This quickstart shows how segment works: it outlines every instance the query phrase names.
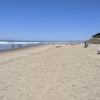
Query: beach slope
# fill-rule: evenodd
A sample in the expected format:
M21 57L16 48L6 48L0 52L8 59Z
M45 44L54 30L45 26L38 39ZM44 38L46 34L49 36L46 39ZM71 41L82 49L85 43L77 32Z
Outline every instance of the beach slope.
M30 48L18 50L3 52L5 53L0 53L0 100L100 100L100 55L96 55L96 49L100 46L96 45L91 45L91 46L87 48L83 48L83 45L72 45L74 46L68 45L63 45L56 47L58 46L52 45L44 45L46 46L41 46Z

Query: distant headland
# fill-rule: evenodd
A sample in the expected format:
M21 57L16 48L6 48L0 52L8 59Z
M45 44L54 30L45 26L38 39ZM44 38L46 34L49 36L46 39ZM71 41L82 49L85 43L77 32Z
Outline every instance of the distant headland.
M95 44L100 44L100 33L95 33L97 34L93 35L92 36L88 41L88 43Z

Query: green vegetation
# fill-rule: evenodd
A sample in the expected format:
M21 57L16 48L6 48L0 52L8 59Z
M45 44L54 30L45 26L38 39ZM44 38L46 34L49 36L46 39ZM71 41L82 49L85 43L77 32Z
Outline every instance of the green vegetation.
M98 33L94 35L93 34L92 38L87 41L88 43L95 44L100 44L100 33Z
M95 44L100 44L100 38L91 38L88 42L87 40L88 43Z

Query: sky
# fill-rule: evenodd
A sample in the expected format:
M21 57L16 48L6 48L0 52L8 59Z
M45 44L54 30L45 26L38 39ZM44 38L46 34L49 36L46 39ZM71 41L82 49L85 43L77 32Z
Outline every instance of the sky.
M65 40L84 40L88 39L93 35L99 32L100 32L100 0L0 0L0 39L6 40Z

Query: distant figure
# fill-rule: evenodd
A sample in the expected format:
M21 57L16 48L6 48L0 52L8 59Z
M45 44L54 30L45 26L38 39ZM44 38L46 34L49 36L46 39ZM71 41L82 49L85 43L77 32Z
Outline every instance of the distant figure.
M31 46L30 42L28 45Z
M88 46L87 42L84 42L84 47L87 48Z
M21 48L21 44L18 44L18 48Z
M14 44L12 44L12 48L14 48Z

